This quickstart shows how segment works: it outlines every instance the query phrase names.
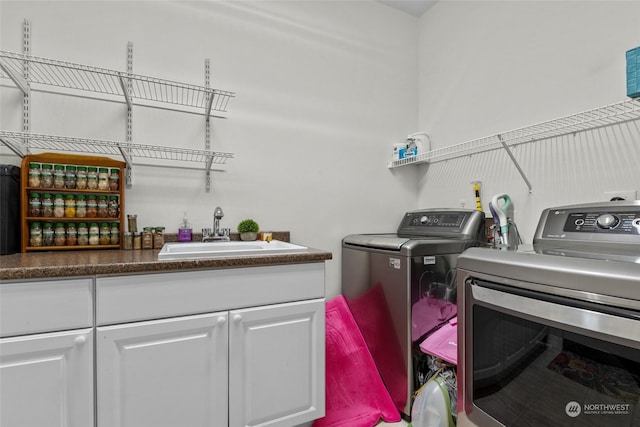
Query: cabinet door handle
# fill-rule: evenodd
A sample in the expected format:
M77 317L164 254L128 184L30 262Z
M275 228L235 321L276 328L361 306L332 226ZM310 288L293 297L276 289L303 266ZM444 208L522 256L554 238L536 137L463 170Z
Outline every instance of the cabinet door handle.
M239 314L235 314L233 317L234 322L238 323L239 322L242 320L242 316Z
M224 325L226 322L226 317L224 316L219 316L217 320L217 324L220 325Z
M74 339L75 344L80 345L86 343L87 340L85 336L79 336Z

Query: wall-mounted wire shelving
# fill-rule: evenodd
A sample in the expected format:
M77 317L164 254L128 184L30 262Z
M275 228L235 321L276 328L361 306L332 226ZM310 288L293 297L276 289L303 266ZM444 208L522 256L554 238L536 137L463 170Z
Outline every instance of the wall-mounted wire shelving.
M48 86L59 87L79 91L119 96L128 106L136 105L136 101L141 100L202 109L203 113L208 116L212 112L227 112L229 101L236 95L232 92L199 86L119 71L21 54L7 51L0 51L0 66L2 77L10 78L24 94L28 93L33 83ZM23 76L23 70L27 63L30 69L28 82Z
M23 94L23 133L0 130L0 141L20 157L31 154L32 150L114 155L123 157L127 165L126 180L127 187L131 185L131 172L133 164L145 164L133 159L143 158L162 161L157 164L166 168L168 162L174 167L195 168L184 163L200 162L205 166L194 169L205 169L206 189L210 189L211 165L223 164L234 154L210 151L210 117L220 117L218 113L226 113L231 98L235 97L235 93L210 87L210 71L209 60L205 59L205 86L200 86L132 73L133 43L128 44L126 72L35 56L30 55L30 21L25 19L23 31L23 54L0 50L0 79L10 79ZM121 102L127 105L126 142L120 142L30 133L30 108L29 100L31 91L42 91L51 92L50 87L60 88L57 93L64 95L76 95L100 100ZM136 144L132 141L132 109L133 105L201 114L205 116L205 150Z
M620 102L551 120L501 133L433 150L409 158L388 161L386 165L390 168L426 163L435 163L498 149L505 149L531 190L531 186L511 152L510 147L517 145L536 141L628 122L640 119L640 99L629 99Z

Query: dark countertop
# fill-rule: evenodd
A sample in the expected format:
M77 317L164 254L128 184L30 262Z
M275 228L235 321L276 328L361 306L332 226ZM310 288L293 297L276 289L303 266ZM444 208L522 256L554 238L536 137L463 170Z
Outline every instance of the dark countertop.
M258 266L321 262L332 259L332 253L317 249L309 248L309 250L300 253L247 256L222 257L210 259L158 261L157 256L160 250L93 250L33 252L0 256L0 280L40 279L45 278L78 276L146 273L201 269L232 268Z

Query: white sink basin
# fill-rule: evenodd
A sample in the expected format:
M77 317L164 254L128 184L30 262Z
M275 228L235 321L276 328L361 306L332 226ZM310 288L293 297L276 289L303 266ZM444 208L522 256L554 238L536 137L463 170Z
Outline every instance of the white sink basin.
M227 241L205 242L177 243L166 243L158 255L158 260L202 259L207 258L230 257L248 255L264 255L288 253L294 253L306 251L307 247L297 245L276 240L270 242L262 241Z

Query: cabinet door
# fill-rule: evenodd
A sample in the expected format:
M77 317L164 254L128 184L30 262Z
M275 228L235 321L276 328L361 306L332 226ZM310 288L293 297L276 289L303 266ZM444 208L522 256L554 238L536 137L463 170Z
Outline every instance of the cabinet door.
M323 299L230 311L229 427L260 426L295 426L325 415L325 307Z
M228 401L228 335L227 312L193 316L97 328L97 418L99 427L218 427L227 425Z
M0 339L0 425L8 427L85 427L94 425L93 362L93 329L83 329L65 332L34 335Z

